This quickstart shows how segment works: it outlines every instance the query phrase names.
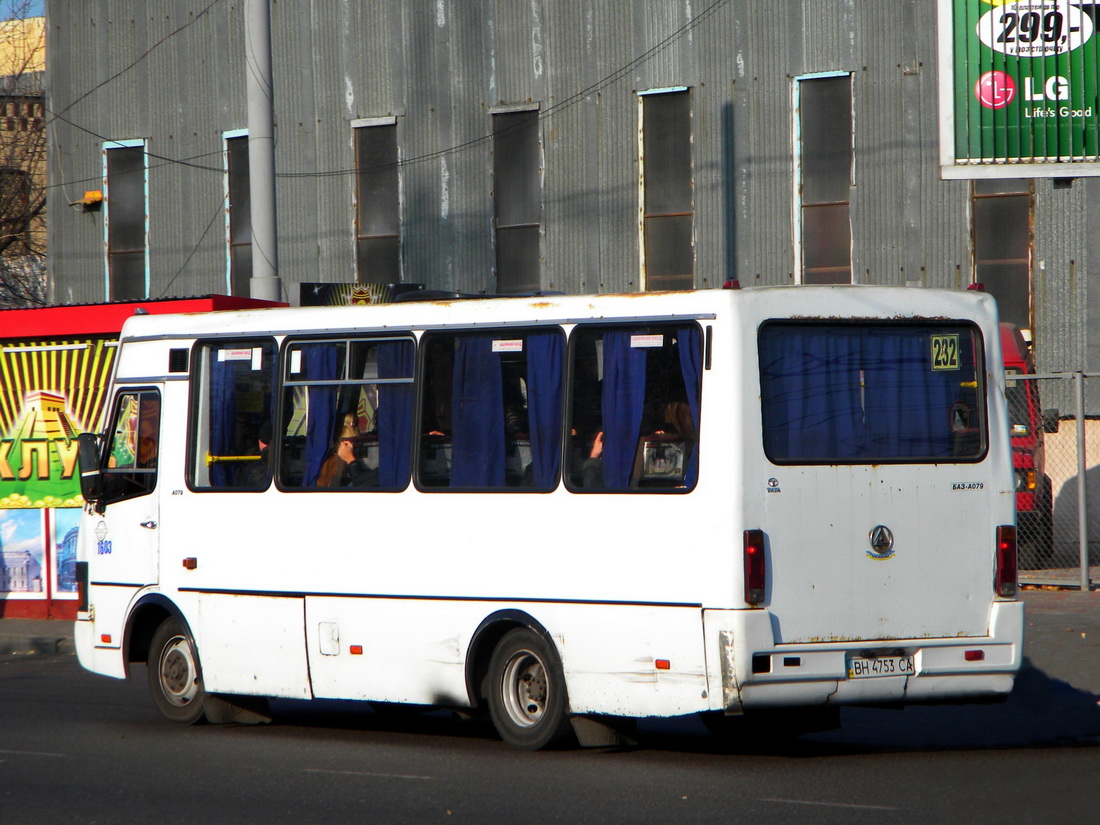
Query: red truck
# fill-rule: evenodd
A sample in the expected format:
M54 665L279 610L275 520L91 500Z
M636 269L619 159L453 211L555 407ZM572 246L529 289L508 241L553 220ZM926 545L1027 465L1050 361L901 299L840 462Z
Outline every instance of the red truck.
M1058 409L1042 410L1038 382L1034 380L1016 380L1013 376L1035 374L1034 361L1031 350L1018 328L1011 323L1001 323L1000 328L1003 357L1006 374L1006 392L1009 410L1011 442L1015 480L1018 537L1021 565L1042 567L1051 560L1053 553L1053 501L1051 481L1045 470L1044 433L1057 433L1059 426Z

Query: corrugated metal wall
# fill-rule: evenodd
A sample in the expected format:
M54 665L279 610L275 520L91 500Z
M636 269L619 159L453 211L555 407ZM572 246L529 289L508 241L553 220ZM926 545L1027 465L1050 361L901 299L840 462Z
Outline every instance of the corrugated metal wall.
M747 285L788 283L795 268L792 243L792 78L815 72L845 71L853 73L854 181L851 198L854 278L859 282L959 287L970 281L969 183L940 181L938 170L935 2L931 0L716 0L272 0L281 272L288 299L295 301L298 282L354 280L353 120L396 116L401 168L403 278L439 288L494 290L491 115L501 107L532 105L541 111L543 287L571 292L638 290L641 284L638 147L639 91L684 86L692 91L697 286L715 286L732 277ZM58 2L49 3L50 107L63 116L50 124L54 200L76 201L85 189L101 188L103 140L147 138L149 151L149 254L152 297L227 290L222 133L246 127L241 0ZM1034 292L1040 368L1081 368L1090 350L1088 330L1100 324L1086 307L1091 221L1100 192L1088 181L1063 190L1042 179L1035 183ZM53 207L49 232L57 301L104 299L103 215Z

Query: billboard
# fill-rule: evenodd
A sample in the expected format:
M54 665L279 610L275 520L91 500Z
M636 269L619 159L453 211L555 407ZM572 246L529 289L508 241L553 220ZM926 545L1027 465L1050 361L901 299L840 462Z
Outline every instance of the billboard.
M941 176L945 178L979 178L1074 177L1100 175L1100 107L1097 65L1097 3L1071 0L939 0L938 12Z
M81 340L20 341L0 346L0 509L79 507L82 503L76 464L78 433L96 428L116 350L114 341L100 338Z

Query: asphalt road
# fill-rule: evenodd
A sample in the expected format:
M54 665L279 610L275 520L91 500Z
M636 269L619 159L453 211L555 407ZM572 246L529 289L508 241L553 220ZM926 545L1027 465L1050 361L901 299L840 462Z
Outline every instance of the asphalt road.
M1009 701L991 706L844 709L842 729L789 743L751 742L732 745L710 738L694 719L644 723L639 747L627 750L519 753L498 742L488 725L439 713L420 716L385 716L352 703L277 703L273 725L178 727L158 717L141 681L120 682L82 672L72 656L0 656L0 823L192 823L196 821L251 823L569 822L659 823L1004 822L1091 821L1100 802L1095 777L1100 776L1100 594L1029 594L1028 662Z

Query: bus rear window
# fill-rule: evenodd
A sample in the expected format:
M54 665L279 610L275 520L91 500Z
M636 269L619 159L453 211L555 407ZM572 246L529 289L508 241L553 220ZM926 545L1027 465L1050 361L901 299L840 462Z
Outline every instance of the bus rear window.
M981 338L979 331L970 324L926 324L770 322L760 327L759 338L763 432L766 455L775 463L810 463L963 462L980 460L987 449Z

